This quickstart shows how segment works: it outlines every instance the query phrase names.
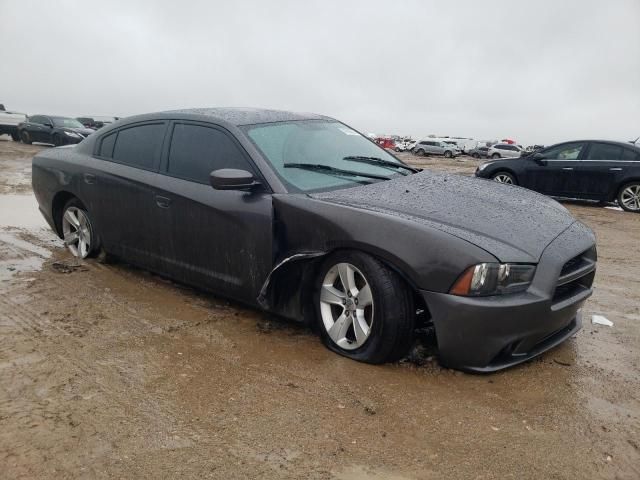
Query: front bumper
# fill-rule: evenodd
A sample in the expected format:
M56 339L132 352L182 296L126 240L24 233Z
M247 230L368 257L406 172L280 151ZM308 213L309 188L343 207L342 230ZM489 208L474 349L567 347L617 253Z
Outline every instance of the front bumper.
M596 251L592 232L577 221L546 248L538 264L533 282L527 291L520 294L485 297L465 297L429 291L421 292L431 315L435 329L441 363L452 368L475 372L492 372L524 362L559 344L577 332L581 327L582 322L580 310L584 302L592 293L591 287L595 273Z

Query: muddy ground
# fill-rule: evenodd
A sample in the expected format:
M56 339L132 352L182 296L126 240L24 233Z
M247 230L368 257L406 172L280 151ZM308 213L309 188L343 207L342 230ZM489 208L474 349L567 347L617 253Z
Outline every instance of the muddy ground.
M30 157L42 148L1 140L0 147L0 478L163 478L458 479L639 479L640 471L640 216L584 204L569 203L565 206L597 233L600 258L594 294L584 309L586 324L576 337L530 363L489 376L469 375L441 368L428 352L414 354L410 361L375 367L344 359L326 350L307 329L181 286L124 265L104 265L92 260L76 264L39 216L30 189ZM420 166L472 174L478 161L420 158ZM592 314L603 314L615 323L613 327L595 326L590 320Z

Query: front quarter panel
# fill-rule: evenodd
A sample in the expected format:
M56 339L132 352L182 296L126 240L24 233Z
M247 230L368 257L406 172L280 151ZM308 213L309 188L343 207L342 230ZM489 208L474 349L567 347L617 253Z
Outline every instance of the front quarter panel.
M467 267L476 263L497 261L495 257L475 245L441 231L427 227L393 215L365 210L313 199L301 194L297 195L273 195L275 222L276 258L279 260L300 252L329 252L340 249L357 249L377 257L404 276L414 287L439 292L447 292L458 277Z

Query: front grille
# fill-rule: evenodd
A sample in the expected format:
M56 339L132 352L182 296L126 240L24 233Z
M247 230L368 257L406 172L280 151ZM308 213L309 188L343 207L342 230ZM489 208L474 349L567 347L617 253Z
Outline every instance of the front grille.
M595 274L596 261L597 255L594 247L570 259L562 267L554 293L553 298L553 303L558 303L569 299L586 291L589 291L592 285Z

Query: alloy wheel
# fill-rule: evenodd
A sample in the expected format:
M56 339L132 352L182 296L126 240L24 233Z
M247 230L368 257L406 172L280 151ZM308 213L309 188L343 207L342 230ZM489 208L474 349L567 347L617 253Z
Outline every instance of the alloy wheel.
M497 174L494 178L495 181L499 183L510 184L514 184L513 180L510 175L504 174Z
M631 211L640 211L640 184L634 184L628 186L624 189L620 195L620 200L623 205L622 206Z
M370 284L360 270L350 263L338 263L328 270L322 283L320 294L320 311L323 325L328 335L335 344L344 350L354 350L364 345L371 333L374 311L374 304Z
M74 256L85 259L91 251L91 243L92 239L90 223L86 213L77 207L69 206L63 216L62 222L64 242Z

